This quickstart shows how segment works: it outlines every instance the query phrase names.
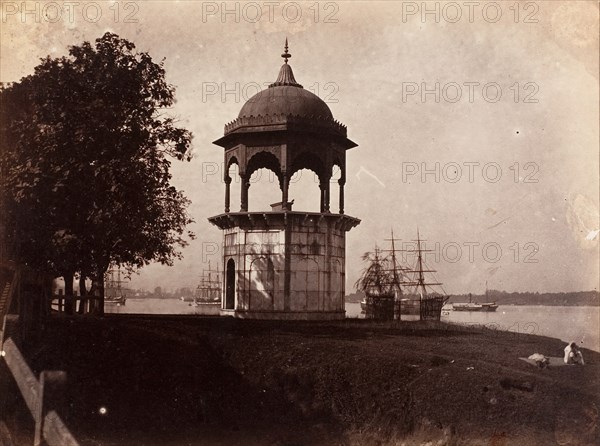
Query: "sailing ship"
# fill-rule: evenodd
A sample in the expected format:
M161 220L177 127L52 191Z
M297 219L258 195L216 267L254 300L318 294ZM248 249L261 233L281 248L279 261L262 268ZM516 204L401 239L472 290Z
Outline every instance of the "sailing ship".
M431 251L422 248L422 242L418 228L417 233L416 248L411 250L403 250L406 252L411 252L416 254L416 264L414 268L405 272L412 273L413 277L407 281L400 283L411 291L407 294L417 297L418 300L420 320L435 320L439 321L441 317L442 308L450 298L443 289L441 282L426 282L425 273L433 275L438 271L431 269L425 269L424 264L423 253ZM440 292L435 289L439 288Z
M124 282L121 278L121 274L120 267L119 267L109 269L105 276L104 291L104 303L106 304L125 305L127 299L125 289L121 286Z
M390 256L394 281L396 285L395 310L395 315L396 319L401 319L401 315L419 315L419 302L413 298L415 296L408 296L404 295L401 285L406 282L406 273L410 272L410 268L400 266L397 260L396 254L395 241L400 239L394 239L393 229L391 232L391 239L386 240L391 242Z
M395 310L396 318L399 319L400 317L396 315L420 315L419 295L415 300L414 296L410 296L414 298L407 297L395 298ZM366 298L363 298L360 302L362 312L366 312L368 306Z
M453 311L472 311L491 312L495 312L499 306L494 302L488 302L482 303L472 302L472 296L469 292L469 303L453 303L452 306ZM486 301L488 295L487 282L486 280Z
M374 252L367 252L361 257L368 265L363 272L355 284L356 289L364 293L365 297L361 302L361 307L365 313L367 319L394 320L394 311L397 282L395 279L392 266L389 258L382 256L380 248L375 247Z
M204 305L220 305L222 293L221 280L220 273L218 268L216 272L211 270L209 261L209 267L208 271L204 271L201 280L194 293L193 301L193 305L197 306Z
M442 284L438 282L426 282L425 273L435 273L435 270L428 270L424 268L424 262L422 253L428 251L422 248L420 236L417 229L416 249L403 251L416 253L417 261L415 267L411 269L400 265L396 257L395 241L392 230L391 247L390 254L383 256L377 247L373 253L366 253L363 258L369 265L355 284L357 290L364 292L365 297L361 302L361 309L365 312L366 318L387 319L401 319L401 315L405 314L418 315L421 320L440 320L442 307L448 300L446 293L437 293L430 288L436 286L441 288Z

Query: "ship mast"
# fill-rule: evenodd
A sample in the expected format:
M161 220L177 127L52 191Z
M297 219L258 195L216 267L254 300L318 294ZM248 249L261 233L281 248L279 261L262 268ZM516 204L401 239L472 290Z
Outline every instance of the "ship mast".
M415 253L417 257L416 262L411 269L405 268L398 264L395 242L400 239L394 239L393 228L391 232L391 239L387 239L391 244L391 254L381 257L381 251L377 246L373 252L364 254L362 259L370 263L356 283L356 288L366 293L365 306L368 314L370 304L375 315L379 311L387 312L384 302L391 297L397 298L393 311L398 314L399 319L402 312L401 305L403 292L402 286L412 287L412 291L409 295L419 294L420 309L420 320L431 319L440 319L441 308L448 298L442 287L443 294L439 295L434 291L428 295L427 286L441 286L442 283L426 282L425 273L435 273L435 270L425 269L427 265L422 253L433 250L424 249L418 227L417 230L416 248L400 250ZM412 278L407 277L406 273L412 273Z
M391 230L391 239L385 240L391 242L391 246L392 278L394 287L396 291L396 303L398 306L397 311L398 319L401 320L402 308L402 299L403 293L401 285L402 281L400 271L407 271L407 268L399 267L397 261L396 254L395 241L400 239L395 239L393 231L393 227Z
M430 252L433 250L423 249L422 244L423 240L420 239L420 233L417 227L417 240L415 240L417 244L416 249L405 250L405 251L415 253L417 254L417 261L414 270L410 270L407 272L416 273L416 277L410 282L403 283L408 286L415 286L415 291L419 293L419 300L421 301L427 298L427 286L442 285L441 283L433 282L429 283L425 281L425 277L424 273L435 273L437 270L429 270L424 268L423 252Z
M399 270L403 270L404 268L398 267L396 256L395 241L401 239L395 239L394 236L393 229L391 229L391 239L388 239L388 241L391 241L391 249L392 271L394 284L400 296L402 295L402 290L400 285L401 283L401 279L399 275Z
M417 229L417 240L418 262L418 283L417 287L421 286L422 292L421 290L420 297L422 301L424 295L426 295L426 290L424 276L423 271L422 258L422 254L420 236L418 228Z
M216 274L212 269L212 265L209 260L208 268L202 270L201 280L199 284L196 289L196 294L198 298L205 300L210 300L216 297L220 298L220 292L221 288L220 283L220 271L217 264Z
M121 274L120 265L116 264L112 264L106 272L104 276L105 299L120 299L125 297L124 292L128 290L121 285L126 282L122 278Z

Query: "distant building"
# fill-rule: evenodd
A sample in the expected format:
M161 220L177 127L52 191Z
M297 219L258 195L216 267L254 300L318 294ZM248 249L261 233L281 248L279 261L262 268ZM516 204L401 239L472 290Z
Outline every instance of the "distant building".
M222 313L242 318L271 319L341 319L345 317L345 233L359 224L360 220L344 214L344 187L346 179L346 151L357 146L347 136L347 128L335 120L326 103L297 83L288 61L290 57L286 41L284 63L275 82L246 102L235 120L225 126L224 136L213 143L224 148L225 213L209 218L210 222L224 231ZM320 212L295 212L288 198L289 181L294 173L305 168L315 172L320 181ZM266 167L276 173L281 191L281 202L271 205L271 209L261 212L248 212L250 177L256 170ZM229 167L237 164L241 183L240 212L231 212ZM334 165L342 171L339 181L339 213L330 211L330 182Z

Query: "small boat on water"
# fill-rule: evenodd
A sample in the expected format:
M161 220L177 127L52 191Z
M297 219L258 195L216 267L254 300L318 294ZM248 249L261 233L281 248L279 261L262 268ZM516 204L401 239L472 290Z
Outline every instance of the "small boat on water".
M494 303L474 303L468 302L470 303L453 303L452 306L453 311L475 311L492 312L497 311L498 305Z
M104 303L107 304L113 304L118 306L123 305L125 305L127 299L126 296L122 295L121 296L109 297L105 297Z
M472 302L472 296L470 292L469 297L469 302L461 303L453 303L452 306L453 311L468 311L491 312L495 312L499 306L494 302L488 302L482 303ZM487 281L486 283L486 298L487 296Z

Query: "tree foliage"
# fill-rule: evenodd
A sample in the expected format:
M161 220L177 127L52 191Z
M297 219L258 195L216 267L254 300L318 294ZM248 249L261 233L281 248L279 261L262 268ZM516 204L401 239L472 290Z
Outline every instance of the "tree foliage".
M60 276L79 271L85 274L104 272L111 263L136 268L154 261L170 264L181 255L178 249L186 245L186 225L192 222L186 211L189 202L180 191L171 185L170 158L189 160L192 134L187 130L176 126L175 119L167 113L174 102L174 87L166 82L163 64L154 62L148 53L136 52L134 44L108 32L92 45L88 42L70 48L68 57L42 59L34 73L0 92L1 112L0 192L3 196L4 226L16 261Z
M396 268L390 256L382 256L379 249L376 247L374 252L367 252L363 254L362 259L367 265L358 279L355 284L356 291L361 291L370 295L393 295L395 291L400 284L398 276L396 272Z

